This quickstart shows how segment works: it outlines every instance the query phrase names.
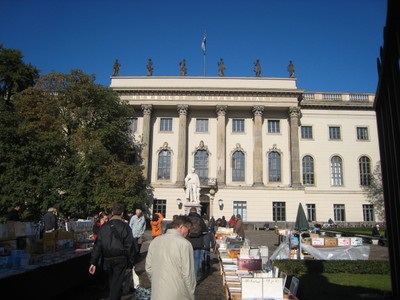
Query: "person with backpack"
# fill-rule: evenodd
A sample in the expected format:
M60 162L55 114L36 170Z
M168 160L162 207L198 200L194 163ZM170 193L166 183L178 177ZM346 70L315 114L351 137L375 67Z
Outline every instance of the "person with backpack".
M199 272L200 265L202 262L202 257L204 246L204 237L208 232L208 228L203 219L197 212L196 207L191 207L188 216L192 222L192 226L189 234L187 238L192 245L193 246L195 269L196 278L199 280L200 278Z
M90 260L89 274L94 275L101 256L103 257L105 267L108 271L109 277L109 295L108 299L113 300L117 300L121 299L122 293L122 289L127 269L132 269L134 265L134 260L136 252L135 239L133 238L132 231L128 224L124 219L125 206L120 203L114 203L112 210L112 216L109 221L103 224L98 233L96 241L94 244Z

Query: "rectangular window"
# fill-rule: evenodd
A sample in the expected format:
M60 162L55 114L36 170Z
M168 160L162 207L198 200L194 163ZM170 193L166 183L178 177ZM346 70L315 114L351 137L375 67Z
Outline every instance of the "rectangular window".
M332 140L340 140L341 138L340 129L341 128L336 126L332 126L330 127L329 128L329 139Z
M237 132L235 133L241 132L241 133L245 131L244 128L244 119L233 119L232 122L232 132Z
M208 119L196 119L196 132L208 132Z
M366 127L357 127L357 140L367 140L369 139L368 134L368 128Z
M334 221L338 221L341 222L346 221L345 214L345 205L343 204L334 204Z
M365 222L374 221L375 221L374 212L374 206L371 204L365 204L367 205L363 205L363 219Z
M243 221L246 221L247 219L247 202L245 201L234 201L233 204L233 214L238 215L236 214L240 214L242 218Z
M160 121L160 131L167 132L171 132L172 130L172 118L161 118Z
M273 221L286 221L286 211L285 202L274 202L272 203L273 207Z
M166 214L166 200L164 199L154 199L153 202L153 213L161 213L165 218ZM176 201L175 199L174 201Z
M301 138L304 139L312 139L313 137L312 126L301 126Z
M313 222L316 221L316 205L314 204L306 204L307 216L307 218L309 222Z
M137 133L138 119L136 118L130 118L129 121L129 130L130 134L134 134L136 131Z
M278 120L268 120L268 133L280 133L280 121Z

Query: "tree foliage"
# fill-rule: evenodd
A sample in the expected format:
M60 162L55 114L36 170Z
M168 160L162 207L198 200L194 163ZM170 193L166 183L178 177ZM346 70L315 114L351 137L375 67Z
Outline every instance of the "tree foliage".
M0 172L0 210L3 215L17 201L24 201L24 219L29 220L37 220L49 206L57 206L60 212L65 216L85 217L99 210L108 210L114 200L122 201L129 207L143 204L147 200L146 189L141 167L133 163L134 149L129 134L127 123L132 112L130 107L121 103L117 94L109 88L94 83L94 76L86 74L80 70L73 70L68 74L54 72L40 77L35 86L14 95L6 105L2 104L0 119Z
M12 96L16 93L20 92L33 85L39 76L39 70L30 64L25 64L22 59L23 59L22 53L18 50L4 48L2 44L0 44L0 95L6 102L10 102Z
M377 214L381 220L385 220L385 210L384 199L382 179L381 165L380 162L378 162L371 177L371 181L370 185L366 186L364 186L364 189L367 193L367 197L369 202L374 205L374 209Z

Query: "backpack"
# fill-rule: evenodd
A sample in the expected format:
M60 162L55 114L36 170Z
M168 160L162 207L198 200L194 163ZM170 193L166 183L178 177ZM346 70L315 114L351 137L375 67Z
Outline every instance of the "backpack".
M198 237L202 235L202 226L200 217L194 216L189 216L190 219L192 223L192 226L190 230L189 237L193 238L194 237Z

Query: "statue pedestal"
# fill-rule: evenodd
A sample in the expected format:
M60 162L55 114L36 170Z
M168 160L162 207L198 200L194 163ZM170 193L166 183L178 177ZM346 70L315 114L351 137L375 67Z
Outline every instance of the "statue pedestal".
M201 215L201 207L202 207L200 203L192 202L186 202L184 205L185 215L188 215L190 211L191 208L194 207L196 208L198 214Z

